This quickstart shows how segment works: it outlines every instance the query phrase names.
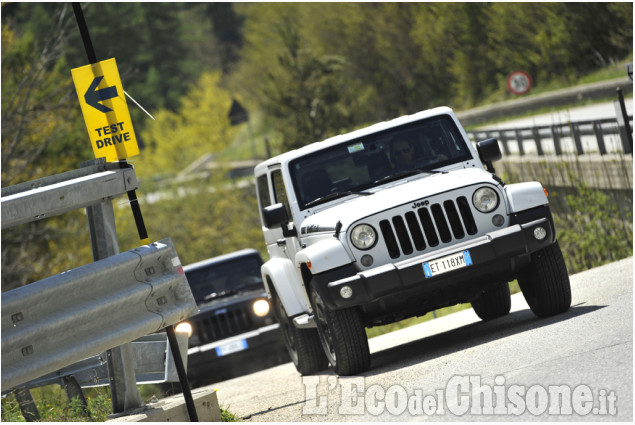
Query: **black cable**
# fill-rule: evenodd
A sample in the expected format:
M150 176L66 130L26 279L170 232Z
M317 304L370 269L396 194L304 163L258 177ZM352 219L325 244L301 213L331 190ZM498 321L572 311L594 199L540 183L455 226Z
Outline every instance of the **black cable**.
M198 422L198 418L189 386L186 371L180 353L180 352L173 325L166 328L168 338L180 381L190 420L193 422ZM72 4L74 12L88 59L91 64L98 63L97 58L92 43L80 3L74 1ZM135 189L127 192L133 214L141 242L144 244L149 244L148 234L145 226ZM125 159L120 161L120 168L126 168L130 166Z
M140 239L142 244L149 244L149 240L141 212L135 189L127 192L128 197L133 214Z
M72 4L73 9L80 32L87 56L90 63L93 64L98 62L90 37L88 29L83 13L80 3L74 1Z
M198 418L193 399L187 378L187 375L185 369L178 347L174 326L171 325L166 328L166 331L177 371L181 385L184 398L190 419L191 422L198 422Z
M137 196L136 194L136 190L132 189L134 190L127 191L128 198L138 232L141 243L146 245L150 243L148 235L143 218ZM131 167L125 159L119 161L120 168L127 168Z

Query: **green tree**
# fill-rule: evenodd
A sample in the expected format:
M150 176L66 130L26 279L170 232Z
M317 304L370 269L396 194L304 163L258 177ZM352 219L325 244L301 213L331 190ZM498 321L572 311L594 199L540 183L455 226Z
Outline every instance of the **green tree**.
M353 87L360 98L355 107L357 119L369 122L381 120L421 110L433 104L432 79L429 75L427 60L422 55L412 34L416 24L416 17L422 8L419 4L403 3L349 3L333 5L330 11L321 11L321 23L314 25L313 32L321 37L314 41L326 53L333 52L345 58L347 63L343 80L344 87ZM319 32L318 26L326 27Z
M2 186L9 185L78 167L80 160L90 159L90 143L84 140L86 130L81 117L76 94L62 54L66 36L64 32L68 17L67 7L61 5L56 11L54 24L49 26L49 36L42 40L35 38L31 32L18 33L11 24L2 25Z
M175 112L165 109L156 112L156 121L149 124L141 135L146 141L147 147L135 161L137 165L137 174L142 177L157 175L175 175L183 171L194 162L206 154L215 154L223 150L233 139L236 129L230 126L228 114L233 100L226 91L220 87L220 73L203 73L195 84L191 85L187 94L180 99L180 108Z
M201 70L194 59L192 51L183 39L185 22L178 20L186 5L179 3L104 3L97 2L83 4L83 10L98 61L115 57L125 90L146 109L152 113L161 108L175 110L179 105L179 99L186 91L191 82L196 79ZM68 48L69 62L73 68L85 65L87 61L83 44L77 31ZM151 121L138 108L130 108L135 127L140 130ZM203 23L194 21L189 25L200 27Z
M464 107L475 106L491 88L492 76L492 68L487 54L488 45L482 41L487 39L487 26L486 11L490 4L468 3L463 3L455 5L457 16L453 33L453 42L457 47L453 52L453 60L449 69L454 78L453 91L450 95L453 101Z
M203 159L210 159L222 151L232 141L237 129L231 126L228 115L232 101L230 95L220 87L220 73L203 73L199 79L179 101L180 107L176 111L162 110L156 114L156 121L145 128L143 135L148 142L146 150L135 160L135 170L141 180L139 194L142 212L150 240L154 241L167 237L173 240L182 263L186 264L228 252L249 247L264 246L253 182L246 185L244 181L232 182L225 177L228 169L222 166L209 169L205 167L189 167ZM116 210L120 249L127 250L139 245L137 231L129 208L125 206Z
M321 54L305 35L302 24L306 10L297 4L288 7L284 5L254 5L245 10L251 18L242 67L233 79L232 87L241 91L250 102L260 106L274 123L274 129L281 139L285 150L301 146L338 133L351 124L351 105L355 102L347 96L351 93L342 80L346 63L341 56Z
M288 18L279 27L279 37L283 44L283 50L278 53L277 57L280 68L278 73L270 72L265 74L263 89L264 103L265 110L271 114L279 124L278 129L282 134L285 149L294 149L311 142L317 141L340 130L345 123L346 115L337 105L340 100L335 73L339 73L344 65L342 58L337 56L325 56L319 57L312 52L310 48L302 46L303 41L294 25Z
M536 84L554 79L573 80L601 65L632 54L632 4L610 3L581 4L577 3L338 3L323 4L302 3L279 4L242 4L235 9L244 17L244 44L239 70L231 74L232 88L259 95L250 97L253 109L263 109L274 122L284 120L267 105L274 99L279 110L307 94L283 76L285 72L277 61L281 52L288 51L291 44L284 44L279 30L290 21L299 41L300 51L315 58L338 57L342 65L337 72L324 77L339 93L338 108L344 111L349 128L443 104L459 109L473 106L493 96L511 97L505 89L506 75L517 67L529 71ZM262 87L273 81L280 83L275 96L262 94Z
M613 57L620 59L624 54L624 52L630 52L632 55L633 45L633 2L611 2L607 6L617 25L610 25L611 30L608 35L609 41L615 50Z
M2 187L78 168L80 162L92 158L92 153L71 79L62 56L68 22L70 4L60 4L55 9L48 30L48 37L38 39L29 29L18 27L10 18L2 24ZM86 219L80 211L2 230L2 291L7 290L86 263L90 260L90 249ZM73 246L83 240L86 244Z
M493 3L488 9L488 30L489 57L501 77L500 82L513 69L520 68L529 72L533 77L535 83L551 80L571 81L597 68L621 59L632 52L632 3Z
M141 207L148 232L151 241L156 241L167 237L171 238L181 261L184 265L237 250L252 247L260 250L262 254L266 255L253 182L246 186L241 182L232 182L227 180L222 170L215 170L206 177L188 181L188 183L161 188L162 200L150 203L147 195L159 193L141 189ZM124 207L116 211L120 249L125 250L131 249L139 245L137 234L129 209Z
M179 106L178 102L189 86L203 72L228 68L236 59L235 46L240 45L241 21L239 17L232 19L233 5L226 6L200 3L113 3L89 2L81 4L98 61L116 57L124 89L151 113L163 108L175 111ZM88 60L72 9L68 3L3 3L3 22L10 21L32 35L35 40L45 40L52 35L47 30L57 18L56 11L63 6L66 13L64 20L65 41L61 49L68 65L67 71L87 64ZM140 109L131 106L130 113L138 131L151 121Z
M233 3L203 3L204 12L210 19L213 33L218 42L214 53L217 55L220 68L224 74L230 73L233 67L238 61L240 57L238 53L242 45L242 27L244 18L236 13L235 8Z

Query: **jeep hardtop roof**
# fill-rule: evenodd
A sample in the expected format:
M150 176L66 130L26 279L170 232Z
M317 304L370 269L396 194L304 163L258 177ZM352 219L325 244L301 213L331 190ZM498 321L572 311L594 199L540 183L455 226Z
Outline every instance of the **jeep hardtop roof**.
M188 272L213 265L222 263L238 259L244 257L248 257L256 255L260 258L260 254L256 249L248 248L237 251L207 259L194 263L188 265L183 267L184 272Z
M392 128L427 118L447 114L454 116L451 108L443 106L396 118L391 120L378 123L348 133L337 135L322 141L315 142L292 151L289 151L271 158L257 165L254 170L256 175L261 174L261 170L265 170L274 164L287 163L293 159L336 145L340 143L377 133Z

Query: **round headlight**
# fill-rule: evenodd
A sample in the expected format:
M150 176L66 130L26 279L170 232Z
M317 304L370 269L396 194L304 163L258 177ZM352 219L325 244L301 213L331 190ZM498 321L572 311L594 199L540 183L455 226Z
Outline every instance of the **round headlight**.
M377 240L377 234L375 230L372 226L365 224L361 224L352 229L351 236L351 241L355 247L361 250L367 250L373 247Z
M191 324L188 322L182 322L178 324L177 324L175 328L175 332L183 333L187 333L188 337L188 338L192 336L193 330Z
M255 315L259 317L263 317L269 313L270 307L269 302L263 299L258 299L260 300L255 301L252 306L252 309Z
M477 210L483 213L488 213L495 209L498 205L499 199L496 191L491 188L487 187L481 187L475 191L472 199L474 205Z

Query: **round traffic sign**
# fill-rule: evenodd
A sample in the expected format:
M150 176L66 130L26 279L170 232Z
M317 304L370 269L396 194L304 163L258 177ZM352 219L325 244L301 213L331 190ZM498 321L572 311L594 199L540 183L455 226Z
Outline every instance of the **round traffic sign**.
M507 78L507 84L508 88L513 94L520 95L528 93L532 86L532 82L531 78L527 72L521 70L517 70L510 73Z

